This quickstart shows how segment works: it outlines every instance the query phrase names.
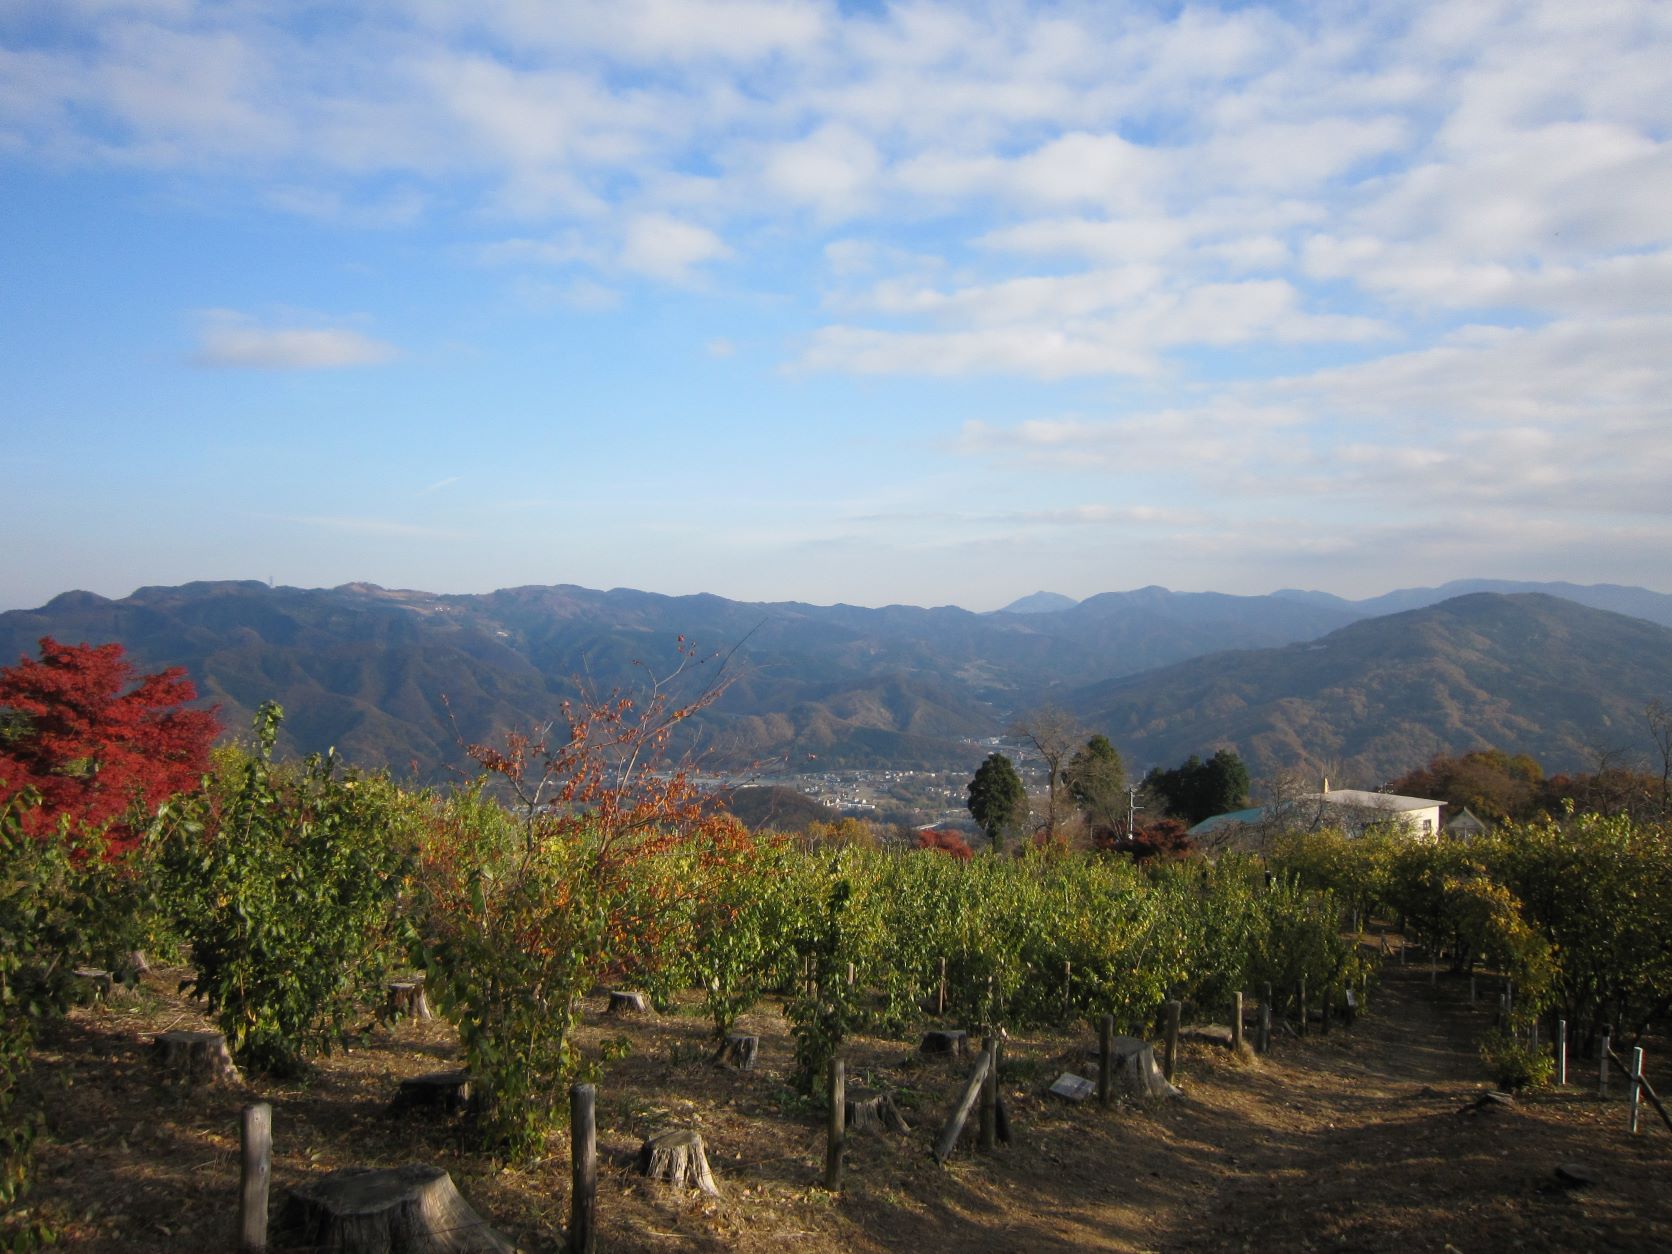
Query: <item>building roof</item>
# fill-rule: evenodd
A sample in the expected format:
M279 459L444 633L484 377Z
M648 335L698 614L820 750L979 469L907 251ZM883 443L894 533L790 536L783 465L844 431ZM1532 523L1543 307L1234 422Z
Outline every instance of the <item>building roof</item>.
M1352 789L1333 789L1327 792L1304 794L1296 801L1321 801L1325 803L1401 812L1432 808L1442 806L1442 801L1394 794Z
M1190 829L1188 834L1192 836L1235 824L1254 824L1260 821L1265 812L1264 808L1257 807L1216 815L1202 821Z
M1333 789L1326 792L1303 794L1278 804L1282 807L1291 809L1308 804L1323 804L1400 814L1439 807L1444 804L1438 800L1352 789ZM1269 811L1278 807L1256 807L1213 816L1189 829L1189 835L1196 836L1209 833L1217 829L1239 824L1250 825L1260 823Z

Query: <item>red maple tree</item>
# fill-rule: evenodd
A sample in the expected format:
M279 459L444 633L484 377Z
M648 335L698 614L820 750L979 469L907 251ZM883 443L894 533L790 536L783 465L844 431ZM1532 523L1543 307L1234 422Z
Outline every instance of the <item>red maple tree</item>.
M918 849L940 851L962 861L969 861L972 857L973 851L961 835L954 831L930 828L919 830L916 845Z
M133 810L154 811L167 797L194 787L207 767L209 747L221 728L215 711L182 708L198 695L182 667L140 677L120 644L66 645L44 636L39 660L23 658L14 667L0 668L0 800L31 788L42 802L23 815L26 830L43 837L55 831L66 818L79 833L104 832L109 857L127 851L139 838L126 820Z

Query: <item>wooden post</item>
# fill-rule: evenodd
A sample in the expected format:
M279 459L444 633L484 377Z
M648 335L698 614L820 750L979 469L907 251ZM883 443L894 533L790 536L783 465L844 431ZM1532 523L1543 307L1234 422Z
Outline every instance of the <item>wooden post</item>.
M1565 1086L1567 1082L1567 1023L1565 1019L1558 1020L1557 1037L1555 1044L1557 1069L1557 1086Z
M1259 1047L1261 1054L1270 1053L1272 1041L1272 1009L1269 1002L1262 1002L1260 1010Z
M1399 948L1399 961L1401 966L1405 965L1407 942L1406 937L1402 935Z
M1611 1050L1611 1036L1605 1032L1602 1038L1601 1045L1599 1079L1599 1096L1606 1098L1608 1091L1609 1069L1609 1057Z
M991 1062L991 1056L984 1050L978 1057L976 1065L961 1095L959 1102L952 1115L944 1125L933 1152L937 1162L943 1163L955 1147L964 1125L981 1094Z
M1071 1005L1072 964L1070 960L1064 960L1063 1011L1066 1017Z
M1644 1066L1644 1049L1640 1046L1634 1049L1632 1058L1629 1125L1631 1134L1636 1135L1639 1129L1639 1119L1641 1100L1642 1081Z
M1233 996L1232 1035L1232 1045L1234 1050L1240 1053L1244 1045L1244 995L1243 991L1236 991Z
M1305 1037L1309 1032L1306 980L1303 975L1299 981L1297 998L1298 1004L1299 1035Z
M840 1191L843 1178L846 1136L845 1123L845 1062L839 1058L832 1058L828 1063L829 1101L825 1186L829 1191Z
M239 1254L262 1254L267 1248L269 1190L271 1177L272 1111L269 1103L253 1103L243 1107L241 1114L241 1178L239 1208Z
M847 984L850 989L854 987L856 982L856 965L852 962L847 963Z
M1099 1027L1099 1068L1097 1096L1100 1105L1106 1105L1110 1102L1111 1088L1112 1044L1114 1021L1112 1015L1105 1014L1101 1017Z
M997 1128L997 1095L998 1039L996 1034L989 1028L984 1039L984 1053L989 1057L989 1064L982 1084L979 1127L979 1148L984 1152L991 1152L996 1148Z
M572 1180L569 1224L566 1248L568 1254L594 1254L596 1247L596 1202L597 1168L596 1155L595 1086L589 1083L573 1084L570 1091Z
M1165 1031L1164 1075L1170 1083L1173 1079L1176 1071L1182 1003L1177 1000L1170 1000L1165 1003L1166 1024Z
M939 978L937 996L937 1016L944 1016L946 1010L947 996L947 959L943 956L939 961Z
M1499 994L1496 1026L1507 1032L1509 1025L1507 1001L1505 994Z

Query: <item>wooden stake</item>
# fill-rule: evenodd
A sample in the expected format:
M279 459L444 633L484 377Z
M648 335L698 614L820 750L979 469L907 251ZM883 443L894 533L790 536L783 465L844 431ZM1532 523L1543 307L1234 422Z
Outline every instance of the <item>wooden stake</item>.
M241 1114L241 1178L239 1208L239 1247L241 1254L261 1254L267 1249L268 1207L271 1174L272 1130L272 1109L266 1102L243 1106Z
M1644 1056L1644 1049L1640 1046L1634 1049L1632 1058L1629 1126L1631 1134L1636 1135L1639 1130L1639 1122Z
M959 1103L943 1128L934 1148L933 1154L937 1162L944 1163L954 1148L971 1111L980 1096L991 1061L990 1055L985 1050L977 1057L976 1065L960 1097Z
M1647 1077L1639 1066L1636 1086L1653 1106L1669 1130L1672 1131L1672 1113L1669 1113ZM1615 1065L1624 1071L1629 1071L1625 1063L1616 1055L1612 1055Z
M1244 1044L1244 992L1238 991L1233 995L1232 1040L1233 1050L1240 1053Z
M582 1083L570 1088L572 1181L570 1216L566 1248L568 1254L593 1254L596 1249L596 1196L597 1178L595 1110L596 1092L594 1084Z
M991 1152L996 1148L997 1134L997 1098L998 1036L990 1030L985 1036L984 1051L989 1057L989 1065L982 1085L979 1128L979 1148L984 1152Z
M1099 1069L1097 1097L1101 1105L1108 1105L1111 1094L1112 1043L1114 1022L1113 1016L1107 1014L1101 1017L1099 1027Z
M947 996L947 959L943 956L939 961L939 978L937 996L937 1016L944 1016L946 1010Z
M1261 1054L1270 1053L1272 1041L1272 1009L1269 1003L1263 1002L1260 1008L1259 1047Z
M1609 1070L1609 1060L1611 1052L1611 1036L1605 1032L1602 1038L1601 1044L1599 1078L1599 1096L1606 1098L1608 1092Z
M1165 1003L1166 1022L1165 1035L1164 1076L1170 1083L1173 1079L1176 1071L1182 1003L1177 1000L1170 1000Z
M1564 1018L1558 1021L1556 1045L1557 1079L1558 1086L1565 1086L1567 1082L1567 1022Z
M832 1058L828 1063L829 1105L825 1175L825 1187L832 1192L840 1191L842 1185L846 1142L845 1117L845 1062L839 1058Z
M1303 975L1298 984L1298 1003L1299 1035L1305 1037L1309 1030L1309 1019L1307 999L1306 981Z

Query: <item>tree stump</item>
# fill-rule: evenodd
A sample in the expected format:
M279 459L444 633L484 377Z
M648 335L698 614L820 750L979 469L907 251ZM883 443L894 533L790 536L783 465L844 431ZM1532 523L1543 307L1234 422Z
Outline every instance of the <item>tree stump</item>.
M432 1013L428 1003L423 980L411 980L393 981L388 984L384 1016L386 1021L394 1021L404 1017L426 1020L432 1019Z
M613 990L609 992L608 1012L612 1014L631 1013L643 1014L649 1010L648 1000L643 992Z
M1111 1044L1112 1085L1129 1096L1145 1098L1176 1097L1182 1092L1166 1080L1150 1044L1137 1038L1116 1035Z
M90 968L75 968L72 973L79 988L86 992L91 999L108 1001L112 997L115 986L115 979L113 973L107 970Z
M1184 1040L1230 1049L1234 1047L1235 1037L1234 1028L1228 1025L1210 1024L1197 1024L1182 1030L1181 1035Z
M436 1110L448 1115L462 1113L468 1109L474 1096L469 1072L459 1069L427 1073L401 1080L393 1104L395 1111L414 1110Z
M968 1054L968 1033L962 1030L935 1030L925 1033L920 1046L920 1052L924 1054L962 1057Z
M648 1178L666 1181L675 1185L695 1187L710 1196L718 1196L718 1191L711 1174L700 1134L689 1128L660 1133L644 1142L637 1157L637 1171Z
M863 1089L854 1089L847 1092L845 1102L845 1123L849 1132L869 1132L881 1135L891 1132L904 1134L912 1131L889 1094Z
M758 1054L758 1036L741 1033L730 1033L725 1039L720 1051L719 1058L734 1067L744 1070L752 1070L755 1066Z
M236 1083L241 1079L221 1033L175 1030L159 1034L153 1041L153 1057L157 1064L169 1077L191 1084Z
M452 1254L513 1254L516 1248L486 1224L457 1191L447 1172L437 1167L414 1164L392 1169L349 1168L332 1172L291 1190L281 1222L291 1245L361 1254L394 1254L398 1251L448 1252Z

